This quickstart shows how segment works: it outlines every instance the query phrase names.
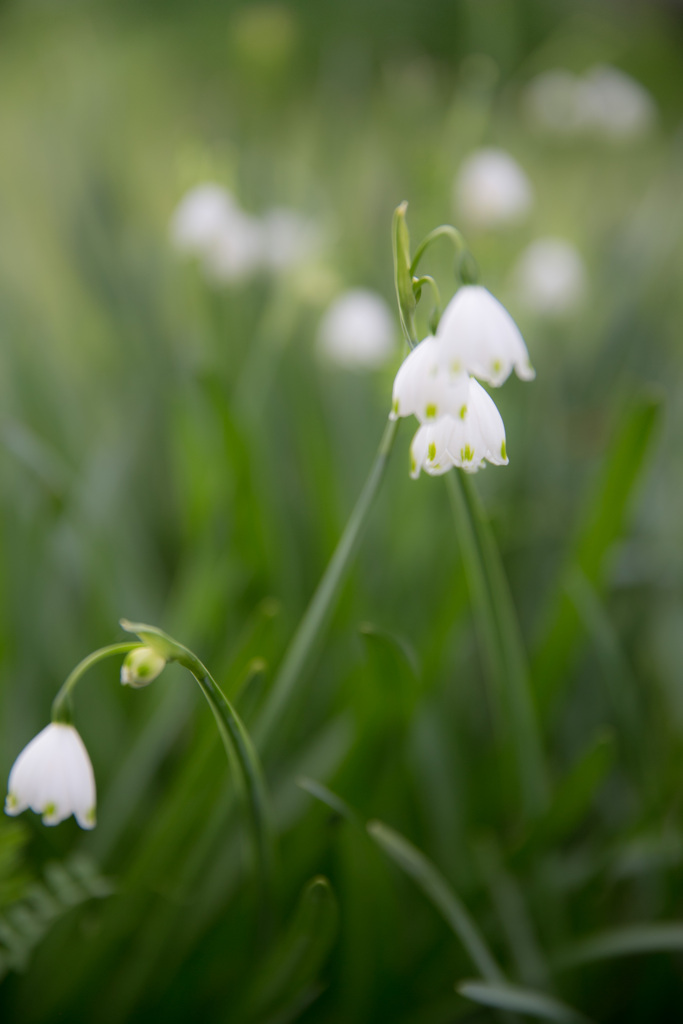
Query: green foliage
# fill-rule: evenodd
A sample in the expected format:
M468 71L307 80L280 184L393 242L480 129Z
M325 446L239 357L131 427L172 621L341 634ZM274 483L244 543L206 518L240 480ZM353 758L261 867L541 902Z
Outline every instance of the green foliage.
M683 492L680 471L683 290L680 25L665 6L510 0L421 3L86 3L0 5L0 393L0 757L5 778L21 747L47 723L53 698L72 667L96 647L120 642L119 616L154 622L198 652L258 747L277 835L273 894L265 907L237 782L205 704L174 664L139 692L119 685L119 663L99 664L78 687L74 720L93 758L98 790L98 828L86 835L72 821L47 830L32 813L0 822L0 1020L24 1024L137 1022L427 1024L522 1019L640 1024L675 1020L681 1006L683 659ZM411 257L405 220L391 214L406 198L414 254L437 224L461 228L484 283L513 313L538 373L534 384L511 381L494 394L506 424L510 466L481 473L451 494L440 479L408 479L409 426L384 434L394 373L406 348L397 311L395 358L371 374L326 364L314 340L323 311L347 287L372 287L395 307L392 237L407 327L420 339L435 323L433 280L444 303L474 268L450 236ZM218 285L169 244L169 218L184 192L204 180L222 183L251 214L290 205L318 221L326 241L309 267ZM633 74L653 92L660 118L646 139L546 137L530 120L524 89L535 74L558 66L578 73L605 61ZM529 173L536 200L527 222L500 230L477 229L453 203L453 178L464 157L482 145L507 148ZM579 247L589 272L586 302L563 319L545 318L523 305L513 267L529 241L556 234Z

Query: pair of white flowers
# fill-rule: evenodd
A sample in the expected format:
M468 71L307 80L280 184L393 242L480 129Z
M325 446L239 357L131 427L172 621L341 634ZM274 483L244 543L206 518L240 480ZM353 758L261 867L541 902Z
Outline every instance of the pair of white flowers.
M73 814L82 829L93 829L96 823L96 788L94 772L88 752L76 728L71 724L53 721L31 740L18 756L10 772L5 807L6 814L15 816L29 808L42 816L44 825L56 825ZM137 689L153 681L165 667L166 660L150 648L143 646L131 651L126 657L121 670L121 682Z
M313 257L320 247L321 235L319 227L296 210L284 207L272 208L259 217L246 212L228 190L215 183L203 183L185 194L173 214L170 227L171 238L176 250L199 258L207 277L217 283L237 283L262 272L282 273Z
M514 368L518 377L528 381L535 376L523 338L508 312L485 288L475 285L462 286L444 311L435 335L427 337L412 350L399 369L393 386L392 418L415 415L421 424L411 444L411 475L416 479L422 469L431 475L441 475L453 467L476 473L487 462L496 465L508 464L504 424L496 405L475 377L495 387L501 386Z

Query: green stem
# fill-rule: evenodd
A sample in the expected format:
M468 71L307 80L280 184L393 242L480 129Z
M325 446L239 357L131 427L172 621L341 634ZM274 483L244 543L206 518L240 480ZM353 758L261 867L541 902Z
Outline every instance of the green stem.
M398 427L399 420L388 420L372 469L336 548L285 654L256 728L257 743L260 749L267 743L301 684L306 666L313 650L332 612L385 472Z
M430 330L434 335L437 329L441 313L441 301L440 292L435 280L431 275L420 275L422 276L413 278L413 286L418 302L420 297L422 286L426 284L431 288L434 297L435 307L429 321Z
M72 724L71 693L78 681L91 667L107 658L127 653L143 645L137 641L128 641L106 646L91 653L78 664L69 675L53 700L51 718L53 722Z
M456 249L456 252L463 255L469 253L468 247L463 235L456 228L451 225L441 225L430 231L416 249L410 267L410 271L411 277L415 276L419 264L422 257L430 245L440 237L449 237L453 242Z
M535 817L546 808L548 800L548 783L540 735L530 687L528 671L515 610L494 537L471 480L464 473L449 474L449 490L461 536L461 547L468 583L479 624L481 645L496 692L498 726L509 722L509 733L513 748L524 808L527 815Z
M176 661L191 672L201 688L214 715L230 762L237 767L237 777L243 784L248 806L257 868L266 896L270 897L273 892L274 844L267 790L258 754L239 716L206 667L192 651L155 627L122 619L121 624L125 630L137 634L143 643L155 649L169 661Z

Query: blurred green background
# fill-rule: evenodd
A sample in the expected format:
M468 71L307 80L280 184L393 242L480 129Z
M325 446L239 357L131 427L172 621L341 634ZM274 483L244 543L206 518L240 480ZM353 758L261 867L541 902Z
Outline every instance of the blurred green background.
M315 340L324 308L348 287L374 288L394 307L390 227L393 208L406 198L413 241L443 221L465 229L484 283L516 316L538 374L533 385L512 379L495 397L506 424L510 466L478 474L475 482L498 539L525 642L552 787L548 810L528 821L507 768L511 725L497 716L470 607L457 528L442 480L408 476L410 425L402 424L386 480L335 614L265 761L279 834L278 892L271 930L262 927L241 810L210 712L188 681L173 667L140 694L121 687L113 664L100 668L79 687L76 722L94 762L99 794L98 827L86 835L71 820L50 830L33 814L0 821L0 1013L3 1021L399 1022L425 1024L503 1019L457 993L454 985L479 973L437 909L362 830L296 785L302 775L330 787L364 818L382 819L427 855L467 907L510 982L552 994L598 1022L675 1021L683 1001L683 675L683 480L681 466L683 263L683 17L677 4L516 0L256 3L4 0L0 7L0 333L1 771L48 720L51 700L68 671L90 650L119 638L118 617L154 622L197 650L250 725L373 463L403 350L396 316L396 355L374 372L342 369L322 357ZM169 222L186 190L207 181L220 183L254 216L279 205L295 209L321 227L322 249L304 265L220 285L170 245ZM617 66L648 89L656 115L642 136L620 139L543 130L528 113L528 83L551 68L582 74L599 63ZM524 167L536 200L526 219L505 228L468 227L453 204L453 179L464 158L479 147L502 147ZM549 235L576 245L587 269L584 299L562 317L543 316L521 302L513 268L526 245ZM424 260L448 299L455 286L446 244ZM430 303L425 296L418 318L425 333Z

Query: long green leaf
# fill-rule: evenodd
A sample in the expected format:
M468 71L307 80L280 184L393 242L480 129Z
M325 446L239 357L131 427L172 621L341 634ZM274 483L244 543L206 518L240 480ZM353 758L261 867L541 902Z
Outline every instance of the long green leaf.
M493 983L476 980L460 982L455 988L461 995L481 1005L516 1013L520 1013L558 1024L590 1024L589 1019L562 1002L544 993L535 990L507 984Z
M444 878L426 856L401 835L382 822L372 821L367 824L367 832L377 844L404 872L410 876L442 915L466 949L475 965L488 980L503 981L504 975L479 930L466 909Z
M568 948L556 957L556 966L563 968L574 967L597 961L631 955L670 951L683 951L683 922L668 922L664 923L643 924L608 930L589 937Z
M605 579L605 555L612 544L622 535L629 506L647 459L661 412L661 402L658 397L646 396L637 400L620 421L614 441L599 475L596 492L588 503L582 524L571 551L551 609L544 635L533 663L533 673L539 697L545 706L550 704L570 670L582 628L580 617L565 587L566 572L576 566L599 594Z

